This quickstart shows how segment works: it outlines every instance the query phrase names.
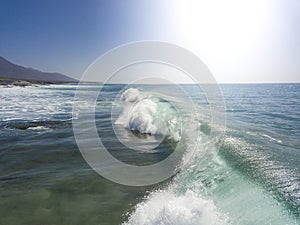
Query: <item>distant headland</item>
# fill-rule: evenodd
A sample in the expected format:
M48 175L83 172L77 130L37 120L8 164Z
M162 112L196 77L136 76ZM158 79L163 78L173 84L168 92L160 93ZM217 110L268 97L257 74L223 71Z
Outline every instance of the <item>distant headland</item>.
M60 73L56 73L44 72L31 68L27 68L19 65L17 65L0 56L0 85L8 85L27 86L33 84L49 84L72 83L78 83L78 80L72 78Z

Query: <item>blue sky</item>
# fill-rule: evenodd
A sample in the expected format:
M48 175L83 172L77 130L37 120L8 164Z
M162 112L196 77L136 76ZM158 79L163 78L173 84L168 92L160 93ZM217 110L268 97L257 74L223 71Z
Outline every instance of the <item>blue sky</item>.
M47 71L58 71L77 78L81 76L90 63L109 49L128 42L144 40L159 40L177 44L190 50L206 63L219 82L300 82L300 3L296 0L263 0L241 1L233 0L225 1L213 0L201 1L167 0L163 1L155 0L148 1L144 0L106 0L63 0L59 1L51 0L0 0L0 55L18 64Z

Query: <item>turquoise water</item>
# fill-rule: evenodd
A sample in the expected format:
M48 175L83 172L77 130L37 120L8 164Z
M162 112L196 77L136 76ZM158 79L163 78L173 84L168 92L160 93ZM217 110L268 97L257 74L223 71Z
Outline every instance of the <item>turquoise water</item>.
M209 134L212 128L206 108L210 106L203 93L198 93L194 85L183 85L182 87L203 111L202 121L194 122L193 111L174 95L173 87L164 85L152 86L134 86L147 100L135 110L156 108L156 115L153 123L135 112L129 122L121 116L126 112L120 104L112 114L111 109L118 101L121 93L130 88L123 85L106 85L98 98L95 118L99 134L104 144L113 156L126 163L137 165L149 165L167 158L178 144L182 142L183 161L188 155L185 148L196 143L189 143L194 133L194 123L201 134L201 138L197 139L197 153L192 155L187 166L181 168L176 175L162 183L145 187L131 187L113 183L100 176L89 167L78 150L73 133L72 124L72 109L76 85L55 85L31 87L0 87L0 225L15 224L123 224L296 224L300 224L300 84L228 84L221 85L226 105L227 126L225 135L214 143L210 141ZM100 89L99 85L87 84L78 87L87 99L81 106L89 105L91 96ZM130 135L131 131L139 141L138 149L130 149L120 142L135 145ZM179 116L172 104L174 102L178 108L182 105L184 112ZM165 121L183 121L184 125L181 130L176 122L165 124ZM155 150L149 150L151 145L163 141ZM161 140L162 134L165 139Z

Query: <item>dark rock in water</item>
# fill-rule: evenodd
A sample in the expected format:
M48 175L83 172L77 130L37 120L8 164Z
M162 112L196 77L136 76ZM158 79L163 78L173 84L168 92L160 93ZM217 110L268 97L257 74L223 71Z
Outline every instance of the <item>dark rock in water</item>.
M18 125L14 127L15 129L24 130L28 129L30 126L28 125Z
M41 127L53 129L57 129L62 128L71 127L71 123L66 121L37 121L33 122L23 121L10 121L4 126L9 129L26 130L30 128Z

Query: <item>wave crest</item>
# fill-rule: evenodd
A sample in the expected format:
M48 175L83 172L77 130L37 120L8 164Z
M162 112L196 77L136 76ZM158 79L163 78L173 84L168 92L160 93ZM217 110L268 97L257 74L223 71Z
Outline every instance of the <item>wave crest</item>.
M142 93L137 89L133 88L129 88L122 93L120 97L123 106L123 110L122 112L114 124L119 124L130 130L136 131L147 134L154 135L161 135L166 136L176 141L179 141L181 137L181 123L179 114L177 112L175 107L167 100L149 93Z

